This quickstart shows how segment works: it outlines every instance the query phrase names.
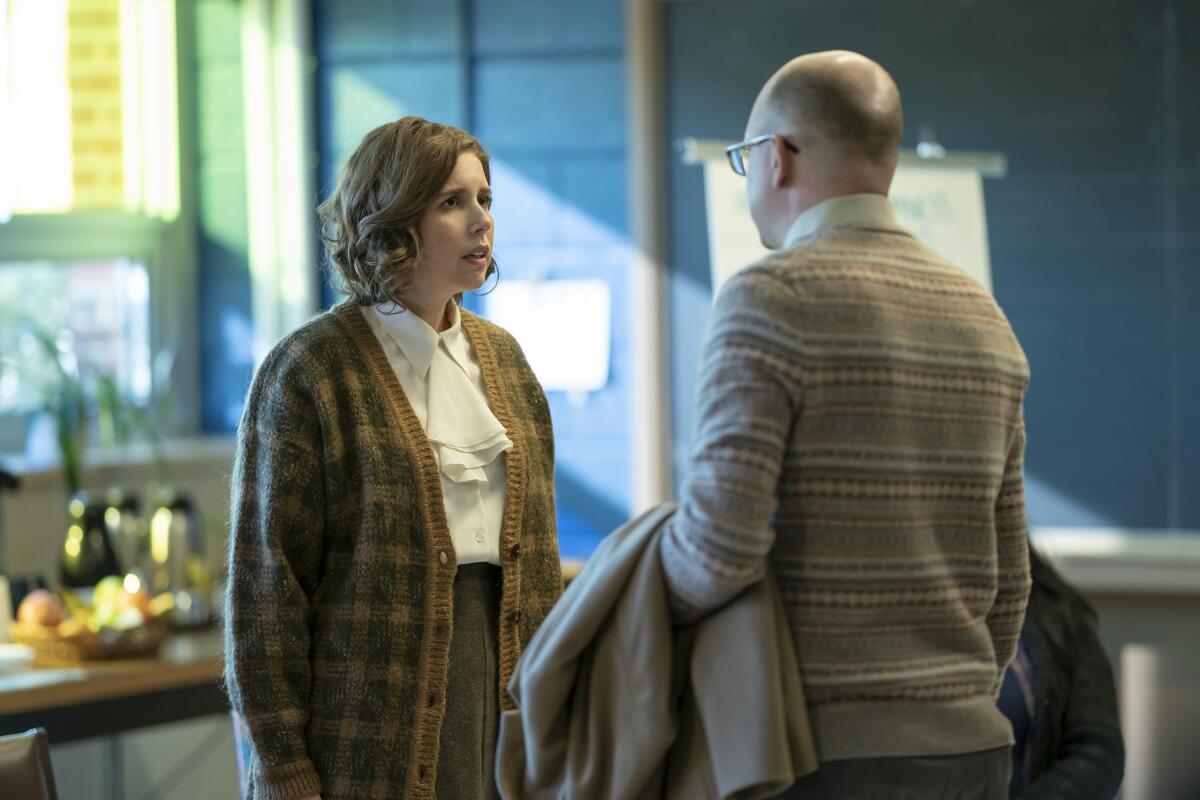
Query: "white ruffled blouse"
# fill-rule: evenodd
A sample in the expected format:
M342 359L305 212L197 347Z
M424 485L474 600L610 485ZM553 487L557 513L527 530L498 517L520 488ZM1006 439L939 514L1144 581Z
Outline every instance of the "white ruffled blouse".
M440 334L414 313L401 311L392 303L363 308L363 315L380 343L414 411L425 430L438 463L448 524L459 565L478 562L499 563L499 542L505 502L506 480L505 464L500 455L514 446L487 404L481 370L468 337L464 334L456 305L452 308L453 324Z

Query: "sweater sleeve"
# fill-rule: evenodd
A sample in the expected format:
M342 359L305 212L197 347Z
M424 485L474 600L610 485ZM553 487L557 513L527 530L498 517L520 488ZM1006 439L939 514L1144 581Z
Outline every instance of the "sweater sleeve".
M678 622L692 621L719 607L764 575L767 557L776 539L772 521L777 505L776 489L800 392L800 366L795 355L796 335L788 324L792 290L764 271L752 268L732 277L716 299L703 349L695 399L695 430L690 464L677 513L666 524L660 545L664 570Z
M993 643L997 671L992 693L998 697L1006 668L1016 654L1017 641L1024 618L1031 585L1026 511L1024 494L1023 461L1025 434L1022 409L1018 405L1016 423L1010 438L1004 473L995 507L995 526L997 546L997 592L993 604L986 617L986 623Z
M322 787L307 748L305 732L311 684L310 643L310 606L318 579L324 515L322 470L315 410L292 380L278 374L269 359L255 378L238 435L238 450L231 487L231 539L228 557L229 579L225 610L226 686L234 709L255 753L250 777L255 783L254 796L274 800L290 800L319 793Z

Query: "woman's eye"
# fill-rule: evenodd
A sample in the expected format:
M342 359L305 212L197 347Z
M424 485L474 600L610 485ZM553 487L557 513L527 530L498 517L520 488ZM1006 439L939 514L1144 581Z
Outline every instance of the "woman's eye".
M452 208L456 206L459 198L452 196L445 199L441 205L445 208Z
M490 209L492 202L492 197L488 195L483 195L479 197L478 201L481 206L486 209Z

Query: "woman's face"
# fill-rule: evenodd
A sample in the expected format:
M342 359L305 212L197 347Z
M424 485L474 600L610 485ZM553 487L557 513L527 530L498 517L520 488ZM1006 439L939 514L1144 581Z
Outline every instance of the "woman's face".
M475 154L466 151L459 156L456 167L417 226L421 247L420 259L415 269L411 289L427 302L434 301L440 302L462 292L478 289L485 281L488 267L492 261L493 225L491 213L491 190L481 162Z

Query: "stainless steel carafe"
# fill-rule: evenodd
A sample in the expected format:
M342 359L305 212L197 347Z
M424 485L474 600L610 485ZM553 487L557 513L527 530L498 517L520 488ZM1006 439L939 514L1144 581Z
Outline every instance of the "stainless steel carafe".
M116 557L118 565L123 573L136 572L141 580L145 577L140 571L144 564L147 547L146 523L140 512L140 504L138 496L131 491L114 486L105 493L104 523L108 538Z
M78 588L95 586L105 576L123 574L111 539L105 517L108 506L104 500L84 492L77 492L68 503L69 516L66 535L60 555L60 576L63 587Z
M171 592L174 598L173 622L178 626L191 627L205 625L210 621L212 609L212 582L206 559L205 539L202 521L190 497L181 492L168 490L161 493L149 519L148 552L149 557L143 564L152 593Z

